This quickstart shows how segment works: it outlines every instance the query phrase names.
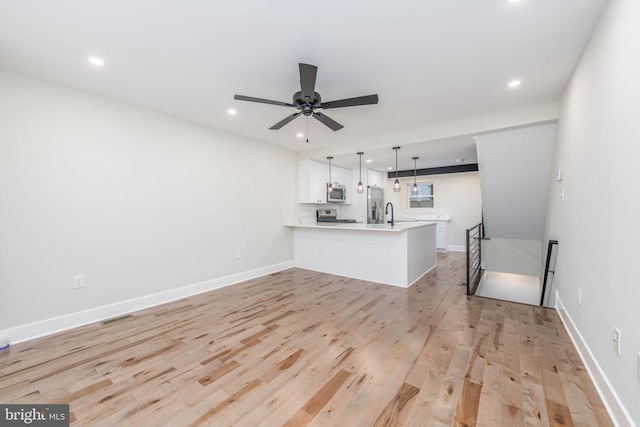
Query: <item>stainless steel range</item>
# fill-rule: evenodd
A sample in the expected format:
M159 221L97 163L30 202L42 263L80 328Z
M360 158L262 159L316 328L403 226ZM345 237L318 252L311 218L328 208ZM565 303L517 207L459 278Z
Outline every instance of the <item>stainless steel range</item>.
M337 213L336 209L323 209L317 209L317 223L356 223L355 219L337 219Z

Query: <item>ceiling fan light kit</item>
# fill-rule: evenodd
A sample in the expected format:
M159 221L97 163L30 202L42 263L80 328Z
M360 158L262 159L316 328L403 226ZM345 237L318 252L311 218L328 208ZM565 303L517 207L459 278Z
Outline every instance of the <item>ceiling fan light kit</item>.
M252 97L241 95L235 95L233 99L244 101L269 104L273 105L297 108L298 112L291 114L269 128L272 130L278 130L302 114L307 117L311 116L334 131L341 130L344 126L329 117L323 113L315 110L377 104L378 98L377 94L344 99L333 101L323 102L320 94L315 90L317 71L317 67L309 64L299 63L300 82L301 90L293 94L292 103L288 103L260 98Z

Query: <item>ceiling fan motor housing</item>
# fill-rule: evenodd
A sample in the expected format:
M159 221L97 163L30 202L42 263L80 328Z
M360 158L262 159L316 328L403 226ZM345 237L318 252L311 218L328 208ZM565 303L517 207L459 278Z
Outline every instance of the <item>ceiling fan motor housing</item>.
M313 112L314 109L320 107L321 101L321 97L319 93L315 92L312 100L307 97L303 97L301 90L293 94L293 102L292 102L297 109L301 110L302 114L306 116L310 116Z

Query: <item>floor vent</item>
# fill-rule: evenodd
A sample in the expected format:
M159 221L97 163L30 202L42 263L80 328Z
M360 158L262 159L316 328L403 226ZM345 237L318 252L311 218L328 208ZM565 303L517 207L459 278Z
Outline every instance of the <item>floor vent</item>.
M123 320L133 317L129 314L105 320L99 323L104 326Z

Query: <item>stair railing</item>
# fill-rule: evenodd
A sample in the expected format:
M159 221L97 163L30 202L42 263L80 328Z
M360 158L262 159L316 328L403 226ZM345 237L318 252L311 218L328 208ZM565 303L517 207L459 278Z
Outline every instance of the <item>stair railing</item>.
M555 261L554 264L554 270L550 270L550 264L552 256L553 247L558 245L558 240L549 240L547 252L547 255L544 276L542 290L540 304L540 306L543 306L545 298L545 294L548 281L548 277L549 273L555 274ZM557 256L557 249L556 254Z
M480 223L475 226L466 230L466 279L467 295L474 295L482 275L481 260L481 241L484 237L484 227L483 223Z

